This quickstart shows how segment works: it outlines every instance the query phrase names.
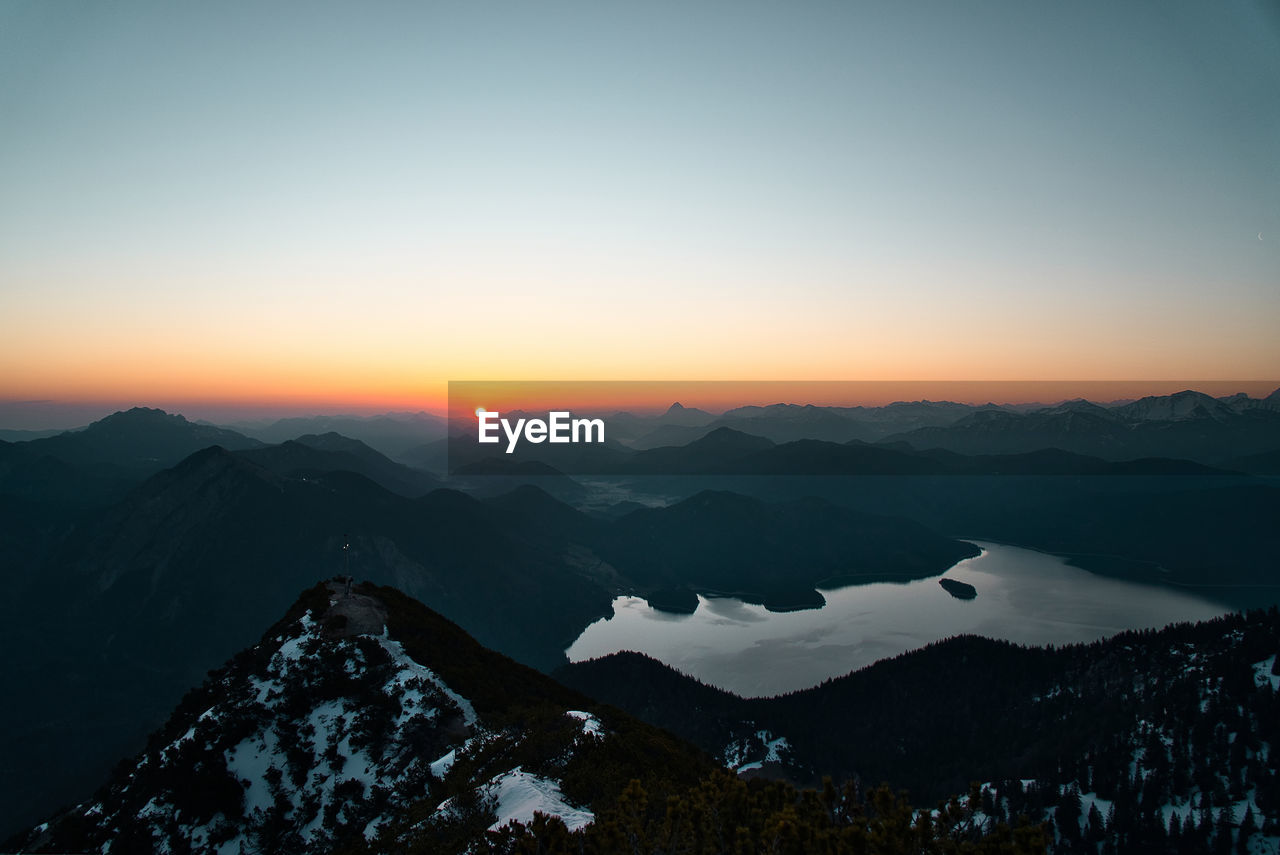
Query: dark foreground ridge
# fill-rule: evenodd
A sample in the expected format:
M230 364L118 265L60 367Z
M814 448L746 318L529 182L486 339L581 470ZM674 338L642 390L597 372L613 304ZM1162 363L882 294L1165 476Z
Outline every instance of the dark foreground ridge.
M785 781L740 780L689 744L479 645L454 624L392 588L337 581L309 589L258 644L238 654L186 697L140 755L124 761L92 798L7 841L5 851L364 853L703 851L852 852L1042 852L1043 832L1039 826L997 824L981 816L977 798L952 801L938 816L919 812L885 788L864 792L855 783L803 793Z
M698 750L619 711L603 708L553 680L480 645L453 623L391 588L335 582L309 589L258 644L238 654L183 699L165 726L151 735L145 752L120 764L108 783L90 799L7 843L4 851L228 852L322 852L337 850L458 851L488 828L519 817L525 801L580 826L599 808L614 803L633 779L658 798L693 785L715 765Z

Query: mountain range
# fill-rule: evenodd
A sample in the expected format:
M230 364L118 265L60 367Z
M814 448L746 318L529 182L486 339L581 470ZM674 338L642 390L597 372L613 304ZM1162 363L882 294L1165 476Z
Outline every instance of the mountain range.
M1274 450L1280 422L1280 398L1275 393L1263 399L1233 397L1219 400L1190 390L1167 396L1150 397L1113 408L1101 408L1083 401L1024 413L996 410L977 411L947 426L925 427L888 436L885 441L901 441L919 449L938 448L969 454L1006 454L1053 448L1115 460L1143 457L1174 457L1216 464L1232 457Z
M0 444L0 560L10 595L0 602L0 639L20 654L0 664L0 679L23 687L22 702L0 708L0 830L34 822L62 803L85 796L119 758L137 751L187 690L238 650L248 647L315 579L350 574L399 589L429 605L488 647L547 673L565 665L564 648L620 594L640 594L662 609L689 611L700 594L730 593L780 609L822 605L814 586L934 576L973 551L960 537L984 537L1068 554L1088 569L1151 583L1188 586L1240 607L1274 604L1280 492L1266 473L1275 449L1244 455L1224 437L1272 431L1272 399L1202 399L1186 394L1123 404L1124 416L1100 415L1085 401L1022 413L975 407L948 429L964 435L967 421L1018 424L1007 436L1025 438L1047 421L1076 424L1195 444L1197 459L1111 457L1053 448L974 455L895 440L774 439L718 424L708 413L674 411L698 437L681 446L637 450L617 442L601 449L621 474L576 479L536 459L518 457L515 472L478 458L464 474L444 478L391 459L366 443L337 433L303 433L272 446L243 434L141 407L57 436ZM800 782L805 769L781 762L774 722L753 712L730 738ZM931 798L937 794L906 774L887 776ZM781 414L796 421L818 417L802 409ZM863 774L869 767L856 764L831 771ZM929 404L912 418L954 407ZM983 648L972 656L998 658L1005 654ZM553 485L558 499L527 482ZM653 671L654 686L672 682Z
M269 422L245 422L225 426L267 444L277 444L306 435L320 435L334 433L359 441L388 457L399 460L406 453L416 448L443 438L447 432L447 419L424 412L409 413L390 413L365 417L350 415L323 415L284 418Z
M1235 441L1260 440L1274 448L1274 421L1264 416L1236 424L1240 416L1280 415L1280 389L1263 398L1252 398L1242 393L1216 398L1192 390L1112 404L1099 404L1080 399L1049 405L977 405L930 401L898 402L880 407L850 407L786 404L739 407L694 420L666 415L641 420L627 413L617 434L628 446L641 450L687 443L721 426L783 443L808 438L840 443L856 440L865 442L904 441L919 449L939 447L970 453L1013 453L1051 447L1114 459L1157 456L1189 457L1204 462L1221 462L1211 444L1228 436ZM1220 428L1198 434L1205 444L1195 447L1196 434L1184 425L1168 436L1142 430L1132 435L1120 431L1108 437L1103 424L1129 429L1156 422L1186 422L1208 428L1207 422L1216 422ZM1000 418L1005 446L995 437L981 439L972 428ZM1075 413L1094 417L1101 421L1078 423L1067 417Z
M890 457L863 466L835 446L868 449L886 449L902 453L940 451L983 456L1021 455L1052 449L1113 462L1147 459L1175 459L1219 466L1280 449L1280 397L1275 393L1259 400L1242 395L1215 398L1191 390L1108 407L1081 400L1033 409L926 402L893 404L882 408L845 408L787 404L736 408L708 421L699 417L693 425L681 412L669 423L664 415L643 420L628 413L604 417L609 442L604 445L520 445L509 456L477 443L469 433L459 433L435 447L431 455L454 471L480 461L539 461L567 474L779 474L914 474L948 469ZM788 451L771 453L762 440ZM647 422L652 430L643 434L638 426Z

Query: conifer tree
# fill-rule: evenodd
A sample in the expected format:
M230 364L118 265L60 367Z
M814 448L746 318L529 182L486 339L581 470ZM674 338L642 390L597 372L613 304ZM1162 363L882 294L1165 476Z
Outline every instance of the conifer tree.
M1249 851L1249 838L1258 831L1252 808L1252 805L1247 805L1239 829L1236 850L1239 855L1248 855Z
M1213 850L1218 855L1231 855L1233 849L1231 811L1230 807L1224 807L1219 812L1214 831Z

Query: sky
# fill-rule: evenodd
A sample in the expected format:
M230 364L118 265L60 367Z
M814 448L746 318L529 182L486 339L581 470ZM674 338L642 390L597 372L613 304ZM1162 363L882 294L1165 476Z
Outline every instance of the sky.
M371 411L439 408L448 380L502 380L1273 381L1280 375L1280 7L1268 2L999 2L189 3L0 1L0 402L119 402Z

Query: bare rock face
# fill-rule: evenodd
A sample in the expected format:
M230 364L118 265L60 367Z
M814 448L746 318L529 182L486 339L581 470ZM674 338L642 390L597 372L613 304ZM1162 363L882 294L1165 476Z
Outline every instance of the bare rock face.
M385 604L375 597L353 591L351 581L331 581L325 584L332 596L331 605L321 620L329 637L344 638L360 635L380 635L384 633L387 611Z

